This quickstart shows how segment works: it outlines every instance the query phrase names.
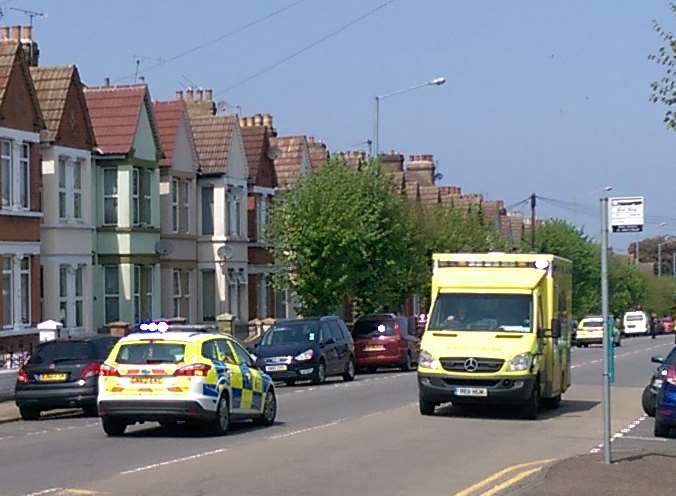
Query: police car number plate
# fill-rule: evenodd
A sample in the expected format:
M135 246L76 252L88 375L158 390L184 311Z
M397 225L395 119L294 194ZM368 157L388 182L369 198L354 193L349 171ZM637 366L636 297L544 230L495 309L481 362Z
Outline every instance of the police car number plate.
M287 369L287 365L269 365L265 367L265 371L271 372L286 371Z
M159 384L163 383L162 378L152 377L132 377L131 382L133 384Z
M489 395L486 388L461 387L455 389L455 394L458 396L464 396L485 397Z

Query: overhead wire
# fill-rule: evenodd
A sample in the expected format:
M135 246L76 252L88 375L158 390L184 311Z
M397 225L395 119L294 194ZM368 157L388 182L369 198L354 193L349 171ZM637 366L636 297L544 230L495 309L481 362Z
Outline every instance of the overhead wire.
M150 71L191 54L204 48L222 41L283 13L308 0L296 0L265 15L250 21L209 41L197 45L168 58L159 61L143 70L144 74ZM136 73L116 79L114 84L127 79L135 78Z
M346 23L334 30L275 62L267 66L252 73L248 76L215 93L221 94L226 93L247 83L252 80L257 78L271 71L321 44L343 32L358 23L372 16L395 2L397 0L388 0L384 2Z

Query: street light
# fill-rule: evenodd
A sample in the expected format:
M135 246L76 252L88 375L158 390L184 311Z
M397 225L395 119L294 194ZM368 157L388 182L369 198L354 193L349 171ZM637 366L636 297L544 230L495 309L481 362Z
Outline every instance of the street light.
M411 87L399 90L383 95L375 96L375 106L374 127L373 156L377 158L379 155L379 122L380 118L379 116L380 100L428 86L440 86L446 83L446 79L443 77L438 77L432 80Z
M658 277L662 277L662 245L666 243L671 241L674 237L668 235L663 238L664 241L658 242L657 249L657 273ZM658 225L662 228L666 227L666 222L663 222ZM673 266L672 271L673 273Z

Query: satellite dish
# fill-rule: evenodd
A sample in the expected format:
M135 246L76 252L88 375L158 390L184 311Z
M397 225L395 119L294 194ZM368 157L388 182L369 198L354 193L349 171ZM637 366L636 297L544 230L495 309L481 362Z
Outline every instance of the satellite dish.
M155 251L158 255L163 256L170 255L173 251L173 246L171 242L167 240L158 240L155 245Z
M267 157L271 160L274 160L278 158L279 154L279 148L275 146L269 146L267 153Z
M217 255L222 259L229 260L232 258L233 254L233 250L231 246L227 245L222 245L224 246L219 247L217 251Z

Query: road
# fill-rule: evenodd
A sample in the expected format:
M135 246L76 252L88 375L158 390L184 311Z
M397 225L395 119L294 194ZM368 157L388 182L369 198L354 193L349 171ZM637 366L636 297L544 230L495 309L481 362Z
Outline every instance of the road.
M318 387L279 387L279 422L271 428L256 428L241 423L227 437L215 438L202 435L199 431L167 430L148 424L131 428L124 438L106 438L97 419L71 415L34 422L18 422L0 425L0 495L7 496L35 494L90 494L188 496L224 494L255 495L280 494L342 496L346 494L439 494L450 495L510 465L586 453L597 448L601 435L601 348L574 349L573 386L556 412L545 412L538 421L519 420L509 411L461 411L446 406L434 417L421 417L417 410L416 373L391 372L359 376L352 384L333 381ZM624 341L617 353L617 382L613 390L613 432L627 431L613 443L619 451L640 443L676 452L676 440L652 441L652 419L643 419L639 395L653 368L649 356L667 353L673 345L673 336L655 339L639 338Z

